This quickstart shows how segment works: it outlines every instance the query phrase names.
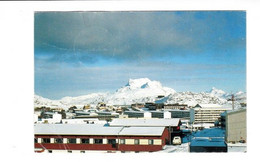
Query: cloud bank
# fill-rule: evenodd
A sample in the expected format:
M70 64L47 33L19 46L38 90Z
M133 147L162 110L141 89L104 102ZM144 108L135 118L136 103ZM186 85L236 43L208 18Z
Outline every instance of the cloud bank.
M49 60L63 62L82 62L86 64L95 62L101 59L110 59L118 61L122 61L141 60L152 57L195 55L202 54L209 51L213 51L221 53L227 49L234 48L239 48L245 44L245 12L39 12L35 14L35 53L41 53L48 56Z

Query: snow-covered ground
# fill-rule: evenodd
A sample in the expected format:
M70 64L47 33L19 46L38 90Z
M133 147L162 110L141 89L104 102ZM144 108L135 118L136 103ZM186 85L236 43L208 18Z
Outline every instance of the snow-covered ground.
M231 144L233 143L228 143L228 152L247 152L247 144L245 143L239 143Z
M163 150L161 150L153 153L189 153L189 143L184 143L180 145L165 145ZM235 153L235 152L239 153L243 153L247 152L246 145L241 143L231 144L229 142L228 147L228 153ZM85 153L110 153L109 151L94 151L88 150L90 151L85 151ZM58 150L53 152L53 153L66 152L64 153L68 152L63 150L61 151ZM111 151L111 153L122 153L121 151ZM73 153L80 153L80 151L73 151ZM127 153L134 153L132 152L124 152ZM147 152L139 152L142 153L149 153ZM46 153L48 153L48 151L43 152Z
M163 150L156 152L159 153L172 153L181 152L185 152L185 153L189 152L189 145L188 143L184 143L180 145L166 145Z
M156 152L159 153L174 153L178 152L178 153L182 152L187 153L189 152L189 145L188 143L184 143L180 145L166 145L163 150ZM247 148L245 143L238 143L232 144L228 143L228 153L233 152L238 152L243 153L247 152Z

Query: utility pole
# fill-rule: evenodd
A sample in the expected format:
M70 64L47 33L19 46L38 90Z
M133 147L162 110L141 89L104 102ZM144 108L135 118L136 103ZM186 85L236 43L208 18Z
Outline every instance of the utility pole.
M232 105L232 109L234 112L234 103L235 99L234 98L234 94L232 94L232 99L231 97Z

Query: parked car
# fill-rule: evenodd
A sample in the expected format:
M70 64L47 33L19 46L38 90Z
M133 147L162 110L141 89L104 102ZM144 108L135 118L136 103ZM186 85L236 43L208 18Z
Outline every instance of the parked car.
M175 136L173 139L172 143L174 144L172 145L181 145L181 137L179 136Z

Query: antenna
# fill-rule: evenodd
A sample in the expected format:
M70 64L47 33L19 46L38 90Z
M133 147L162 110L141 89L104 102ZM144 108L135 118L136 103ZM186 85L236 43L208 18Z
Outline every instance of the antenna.
M228 99L228 101L232 101L232 111L234 111L234 104L235 98L233 92L231 90L231 99Z
M234 111L234 104L235 98L234 100L234 95L233 93L231 98L232 104L232 111Z

